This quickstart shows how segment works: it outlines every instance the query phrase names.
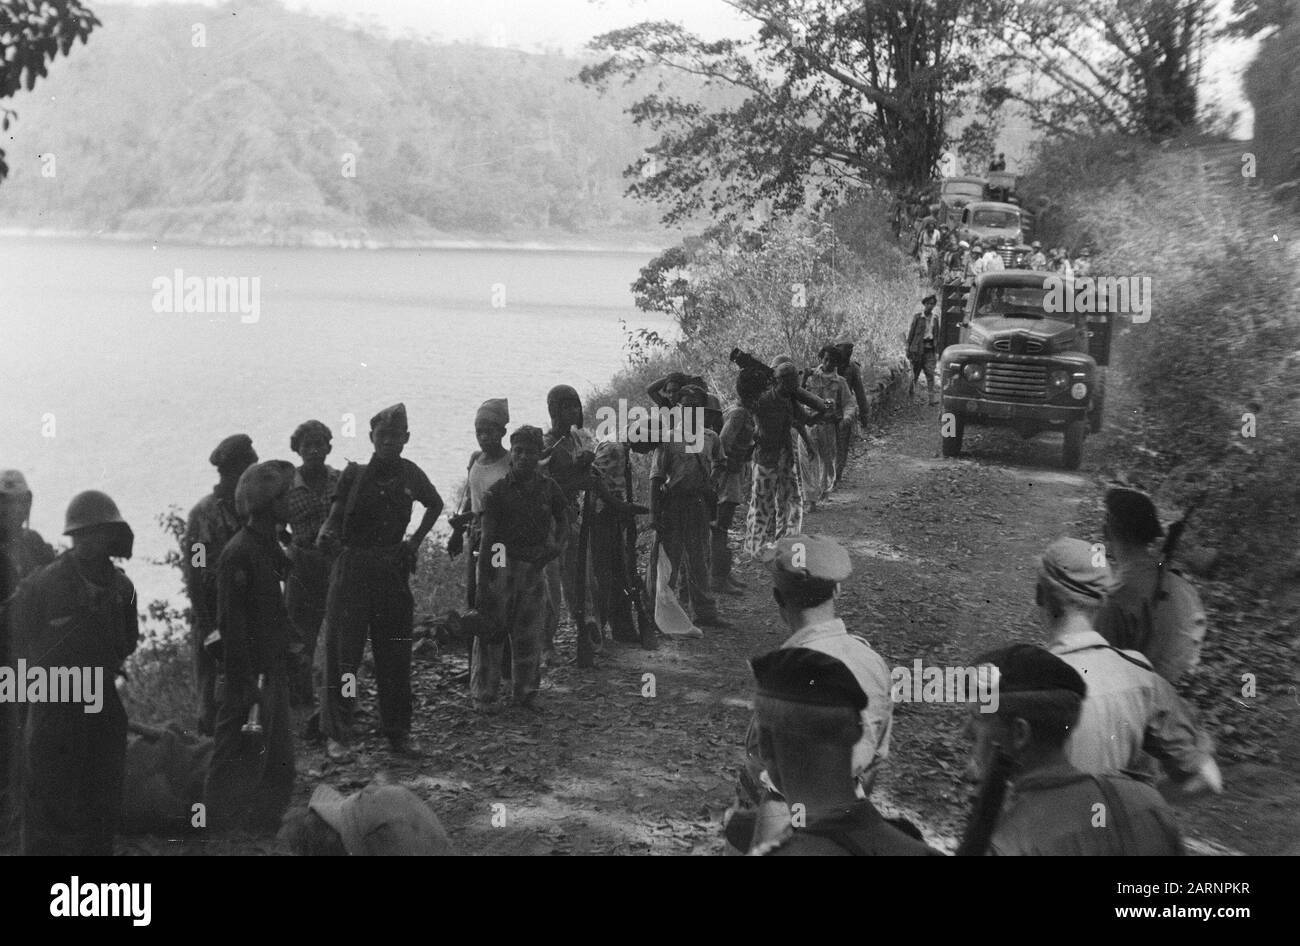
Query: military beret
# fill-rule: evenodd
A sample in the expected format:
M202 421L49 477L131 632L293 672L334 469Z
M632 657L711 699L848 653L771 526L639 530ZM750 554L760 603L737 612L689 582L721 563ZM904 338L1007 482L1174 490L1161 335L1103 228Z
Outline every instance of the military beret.
M247 435L242 433L229 436L222 440L209 456L209 463L219 468L243 459L250 459L254 464L257 460L257 454L253 448L251 438Z
M1086 541L1070 538L1060 538L1053 542L1040 558L1038 576L1059 588L1069 596L1084 603L1091 603L1099 600L1113 589L1114 583L1110 569L1101 553Z
M240 516L247 516L270 505L278 497L291 488L295 471L293 464L282 460L271 460L250 465L241 476L235 490L236 510Z
M1105 503L1108 515L1118 522L1122 522L1128 531L1134 535L1141 541L1151 541L1165 533L1159 521L1155 505L1149 496L1140 490L1127 486L1115 486L1108 490L1105 497Z
M1040 646L1022 643L1012 645L978 656L974 662L976 666L991 664L997 668L997 686L999 695L1036 692L1067 691L1086 697L1086 685L1081 675L1065 661Z
M328 443L332 441L332 433L326 425L318 420L308 420L299 425L293 432L290 439L290 447L293 452L297 452L303 440L311 435L319 435Z
M14 469L0 471L0 495L25 495L30 493L29 487L21 471Z
M772 545L762 549L758 556L759 560L767 563L770 569L778 578L798 580L810 579L831 582L845 581L853 573L849 553L833 539L820 535L796 535L782 538Z
M757 689L760 696L796 703L823 706L841 706L860 711L868 706L868 697L852 673L844 663L822 652L804 648L783 648L752 659L750 665L757 683Z
M543 449L543 433L540 428L529 425L521 425L514 431L510 435L509 439L511 444L522 443L531 443L539 450Z
M395 428L405 430L408 426L406 409L404 403L399 403L382 410L370 419L370 427L372 431L380 427Z

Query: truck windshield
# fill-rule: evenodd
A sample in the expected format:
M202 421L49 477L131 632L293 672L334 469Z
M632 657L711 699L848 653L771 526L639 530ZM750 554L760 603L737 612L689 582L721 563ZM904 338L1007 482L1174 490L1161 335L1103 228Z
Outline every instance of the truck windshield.
M978 198L983 196L984 190L983 185L973 182L948 182L943 185L942 190L943 197L962 196L973 197Z
M976 210L973 215L972 225L996 229L1008 229L1019 226L1019 219L1017 214L1010 211L988 210Z
M996 286L984 288L981 292L976 310L976 316L1003 315L1014 315L1033 318L1043 318L1045 309L1044 298L1048 290L1041 286Z

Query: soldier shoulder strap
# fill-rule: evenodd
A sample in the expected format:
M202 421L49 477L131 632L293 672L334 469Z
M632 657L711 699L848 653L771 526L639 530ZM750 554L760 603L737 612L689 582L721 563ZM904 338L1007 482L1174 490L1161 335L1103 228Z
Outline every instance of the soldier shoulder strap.
M346 476L349 470L354 471L354 476L345 505L342 523L343 534L341 539L345 542L352 513L357 503L361 485L368 465L350 462L344 472Z

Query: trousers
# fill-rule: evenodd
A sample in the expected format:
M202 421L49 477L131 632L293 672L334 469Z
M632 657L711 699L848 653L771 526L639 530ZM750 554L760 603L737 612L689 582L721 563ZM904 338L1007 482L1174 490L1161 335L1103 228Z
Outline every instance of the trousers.
M323 553L315 549L298 548L285 585L285 605L290 620L303 646L303 660L301 669L290 681L291 699L308 704L319 682L314 680L313 666L326 609L330 577L329 561Z
M212 757L206 781L204 794L209 828L215 831L246 830L274 832L290 804L295 776L289 676L283 667L267 674L263 694L263 706L259 721L264 729L261 737L243 733L242 728L247 721L251 702L233 694L222 703L218 711Z
M713 619L717 616L716 603L710 589L709 547L710 543L710 518L705 497L700 493L668 493L664 497L661 515L664 533L661 537L662 544L675 574L684 584L696 621Z
M389 738L401 738L410 732L413 704L411 686L412 640L414 603L402 557L391 550L345 547L332 568L325 618L326 659L321 702L321 731L328 737L344 743L351 739L359 673L367 636L371 643L378 690L380 729Z
M736 502L720 501L717 506L716 518L711 527L711 538L710 561L713 586L716 590L727 580L731 573L733 565L733 555L729 543L729 534L738 506Z
M561 555L546 565L545 572L548 600L544 624L546 650L553 649L555 636L559 623L560 604L562 600L572 620L576 610L577 594L579 524L575 515L571 520ZM596 614L592 599L594 582L591 575L590 547L587 560L583 565L587 570L587 579L585 583L585 609L588 617Z
M540 687L541 666L547 593L544 569L533 563L508 559L506 566L494 570L490 586L480 588L478 594L479 610L492 622L504 629L504 635L487 644L480 638L474 638L470 685L472 697L477 701L492 702L497 698L501 677L502 656L507 639L511 648L513 665L512 674L513 695L516 702L525 703L532 701Z
M595 581L594 600L595 614L602 627L609 626L614 639L625 642L638 640L630 594L626 545L628 528L634 528L634 522L613 509L603 508L594 513L591 537L592 570Z

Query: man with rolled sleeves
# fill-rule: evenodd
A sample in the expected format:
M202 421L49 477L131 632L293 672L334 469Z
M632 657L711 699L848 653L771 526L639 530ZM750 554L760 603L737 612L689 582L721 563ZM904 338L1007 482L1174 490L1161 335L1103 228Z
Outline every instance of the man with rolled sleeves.
M1111 645L1140 652L1150 661L1155 672L1176 686L1188 672L1197 666L1207 627L1206 613L1196 589L1184 575L1151 550L1152 543L1164 533L1151 498L1140 490L1124 486L1111 488L1106 495L1105 539L1116 560L1117 583L1099 612L1095 628Z
M987 848L964 853L1012 856L1037 855L1070 855L1168 856L1184 853L1175 817L1157 791L1141 782L1116 774L1095 775L1082 772L1070 763L1066 745L1077 723L1088 689L1082 676L1065 661L1035 644L1015 644L975 658L974 665L995 667L999 698L995 712L983 712L984 705L972 704L967 731L973 740L972 767L978 779L1001 778L994 757L1001 751L1007 760L1004 803L991 827Z
M368 465L349 464L340 479L329 516L316 541L324 548L342 546L332 569L326 609L326 664L322 690L321 731L327 738L327 754L335 761L351 760L352 722L360 668L367 636L371 643L378 688L380 727L394 752L415 755L421 750L410 734L412 717L411 668L414 603L408 580L416 568L419 547L439 516L444 503L425 472L400 454L409 439L406 408L400 403L377 413L371 420L370 438L375 450ZM403 538L416 501L425 508L420 524L409 538Z
M1139 652L1114 648L1092 627L1096 615L1113 582L1103 556L1087 542L1064 537L1053 542L1040 558L1036 594L1041 622L1049 638L1048 649L1080 673L1088 685L1088 693L1068 746L1070 764L1089 774L1125 773L1144 780L1152 780L1143 752L1153 755L1171 780L1174 797L1184 799L1208 792L1222 792L1222 776L1210 750L1210 739L1196 728L1192 711Z
M111 497L92 489L74 496L68 507L64 534L72 537L72 548L28 578L10 605L16 656L30 668L77 668L91 672L100 705L93 711L91 702L28 702L22 738L22 853L29 855L111 855L121 809L127 738L127 718L115 684L124 662L138 644L138 613L134 586L112 560L131 558L134 536Z
M212 492L197 503L190 512L181 545L181 568L186 590L191 602L191 623L196 687L198 695L198 729L204 735L213 735L217 707L215 694L219 667L205 646L208 636L216 629L216 564L225 545L239 529L241 521L234 506L235 489L242 473L259 459L247 434L234 434L222 440L209 457L209 462L218 469L219 479Z
M245 523L225 547L217 564L218 609L217 616L225 684L217 717L213 753L205 786L208 827L215 831L244 830L274 832L291 799L295 774L290 696L291 649L296 639L280 590L290 566L277 541L277 529L289 516L289 495L297 475L288 461L265 461L247 469L236 486L236 506ZM245 731L256 705L261 732Z
M285 605L297 636L298 658L291 679L291 698L297 705L309 705L314 702L313 664L325 611L332 560L315 544L320 528L327 519L341 473L324 461L331 451L332 432L319 420L309 420L299 425L290 437L290 448L302 458L302 464L295 473L288 497L287 524L290 532L287 553L291 567L285 585Z
M869 799L859 797L850 759L862 736L862 721L871 703L854 674L843 662L819 650L791 646L763 655L750 662L757 686L755 714L759 750L776 789L796 807L800 817L785 819L776 838L754 840L750 855L797 856L925 856L939 853L885 821Z

